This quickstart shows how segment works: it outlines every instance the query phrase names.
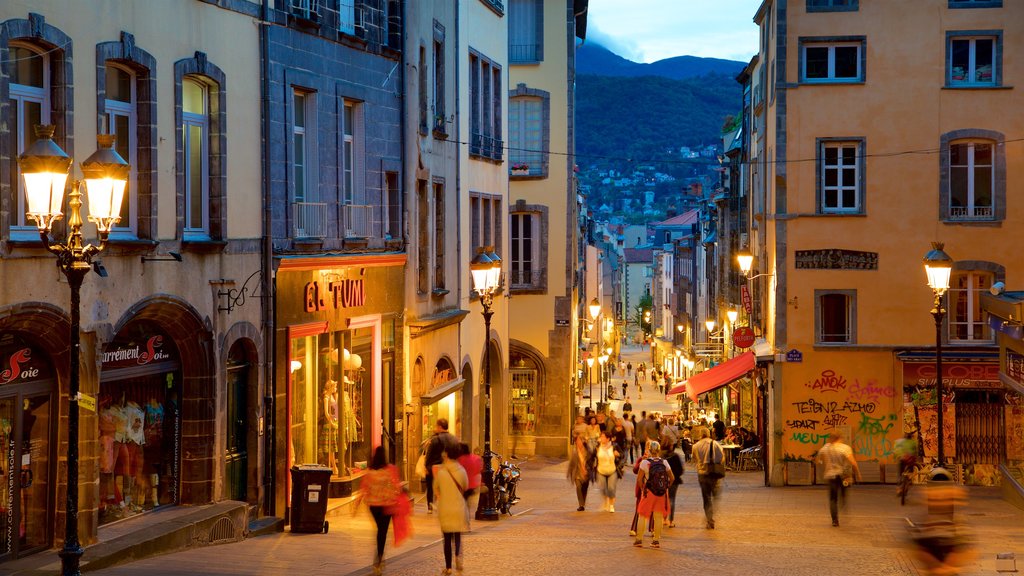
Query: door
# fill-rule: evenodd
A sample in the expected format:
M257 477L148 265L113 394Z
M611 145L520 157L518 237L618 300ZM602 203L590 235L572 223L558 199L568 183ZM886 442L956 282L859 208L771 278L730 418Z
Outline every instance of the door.
M227 369L227 442L225 459L228 499L247 502L247 473L248 469L247 456L248 428L247 422L248 406L248 388L250 369L250 364L239 357L244 354L240 343L236 343L229 355L229 363Z
M52 427L50 393L38 390L49 387L35 384L12 390L0 398L0 448L3 454L0 484L0 557L15 558L49 547L52 537L52 516L50 442Z

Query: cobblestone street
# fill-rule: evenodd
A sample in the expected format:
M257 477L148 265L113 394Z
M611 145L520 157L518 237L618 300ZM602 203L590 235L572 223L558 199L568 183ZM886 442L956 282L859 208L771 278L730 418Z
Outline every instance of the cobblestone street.
M661 549L634 548L627 534L633 508L631 472L620 482L616 514L600 512L600 498L592 490L586 512L575 512L575 497L564 477L565 463L541 459L525 463L517 516L491 525L474 524L474 531L464 537L466 575L549 574L564 570L614 570L622 574L640 573L644 569L704 575L918 575L918 568L903 543L903 517L921 514L919 486L905 509L898 506L892 486L863 485L854 488L840 528L830 527L824 487L764 488L760 472L730 473L726 478L716 531L703 529L699 490L693 470L687 470L677 506L676 528L665 528ZM369 515L361 511L355 527L345 528L348 517L334 519L329 535L278 534L150 559L95 573L105 575L178 574L369 574L372 546ZM971 504L963 513L979 543L979 556L968 575L994 574L995 552L1022 551L1021 531L1024 513L1000 500L998 490L970 488ZM416 511L416 539L396 550L388 542L386 574L411 575L438 574L443 567L439 528L420 502Z

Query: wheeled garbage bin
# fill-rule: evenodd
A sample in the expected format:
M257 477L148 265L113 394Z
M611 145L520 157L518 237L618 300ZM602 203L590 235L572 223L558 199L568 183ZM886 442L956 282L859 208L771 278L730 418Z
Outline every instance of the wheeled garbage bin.
M290 522L291 532L316 533L328 533L329 524L325 519L327 509L330 479L332 474L331 468L314 464L295 465L291 469L292 490L291 495Z

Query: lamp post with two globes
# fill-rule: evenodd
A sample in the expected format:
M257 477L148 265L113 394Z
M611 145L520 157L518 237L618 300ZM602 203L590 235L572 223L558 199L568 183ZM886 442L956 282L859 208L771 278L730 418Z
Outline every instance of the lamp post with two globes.
M70 289L70 345L67 470L65 536L64 545L60 553L63 576L80 575L80 561L83 551L78 538L80 351L80 291L85 277L92 268L92 258L104 249L111 229L120 219L120 211L130 166L113 148L114 135L98 135L98 149L81 164L83 180L72 180L68 197L68 234L64 241L53 239L50 235L54 222L64 217L61 211L72 159L53 141L54 125L36 126L37 140L17 159L25 184L25 191L28 208L27 217L34 220L44 246L57 257L57 267L67 279ZM83 224L81 213L83 184L88 194L88 220L96 225L99 244L85 244L81 231Z

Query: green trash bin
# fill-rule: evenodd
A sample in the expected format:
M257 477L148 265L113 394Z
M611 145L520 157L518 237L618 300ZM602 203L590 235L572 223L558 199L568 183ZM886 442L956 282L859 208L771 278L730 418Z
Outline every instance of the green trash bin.
M290 524L292 532L313 533L328 533L329 524L325 519L327 508L330 480L332 473L331 468L314 464L295 465L291 469L291 477L292 483Z

